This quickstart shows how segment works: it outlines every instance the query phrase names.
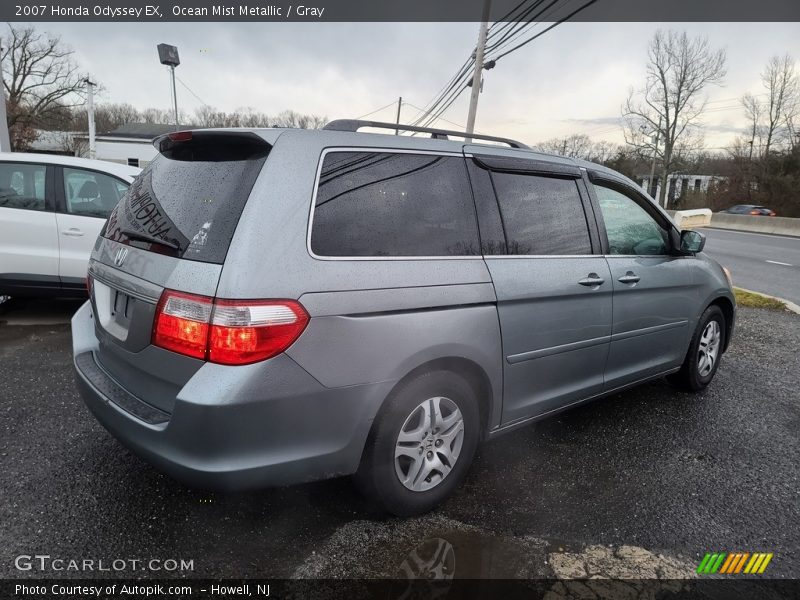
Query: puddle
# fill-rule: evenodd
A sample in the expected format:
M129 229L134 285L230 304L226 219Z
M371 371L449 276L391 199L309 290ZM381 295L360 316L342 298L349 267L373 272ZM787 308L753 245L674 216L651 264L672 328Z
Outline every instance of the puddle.
M574 597L605 598L603 580L670 580L668 586L679 592L682 586L681 580L695 577L695 566L691 561L656 553L634 546L609 547L600 545L581 546L529 536L500 534L434 515L409 520L357 521L343 525L295 571L294 578L388 578L404 580L426 580L444 582L455 579L547 579L562 580L549 586L553 599ZM632 593L646 585L646 581L630 583Z

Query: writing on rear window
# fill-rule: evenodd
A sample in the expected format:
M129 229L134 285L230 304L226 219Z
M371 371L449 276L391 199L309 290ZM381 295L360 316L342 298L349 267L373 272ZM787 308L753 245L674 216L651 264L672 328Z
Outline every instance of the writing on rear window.
M160 253L187 259L222 264L239 219L257 177L266 159L264 155L254 159L234 160L187 160L176 160L161 154L146 167L111 214L104 234L106 238Z

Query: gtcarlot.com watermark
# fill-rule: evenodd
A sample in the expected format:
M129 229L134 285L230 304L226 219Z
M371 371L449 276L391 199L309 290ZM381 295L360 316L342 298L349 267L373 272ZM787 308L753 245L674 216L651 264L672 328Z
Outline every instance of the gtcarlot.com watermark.
M45 554L27 555L23 554L16 557L14 561L15 568L20 571L51 572L130 572L141 571L164 572L185 572L194 570L194 559L156 558L145 559L135 558L113 558L107 559L85 558L71 558L55 557Z

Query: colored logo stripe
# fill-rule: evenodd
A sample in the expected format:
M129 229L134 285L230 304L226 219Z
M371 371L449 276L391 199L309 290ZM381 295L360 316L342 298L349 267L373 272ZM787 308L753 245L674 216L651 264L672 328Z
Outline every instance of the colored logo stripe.
M716 573L725 574L737 574L741 573L750 574L762 574L773 557L773 553L745 553L706 553L699 565L696 572L699 574L712 574Z
M729 573L731 565L735 563L739 556L738 554L734 553L730 553L727 557L722 566L719 573Z

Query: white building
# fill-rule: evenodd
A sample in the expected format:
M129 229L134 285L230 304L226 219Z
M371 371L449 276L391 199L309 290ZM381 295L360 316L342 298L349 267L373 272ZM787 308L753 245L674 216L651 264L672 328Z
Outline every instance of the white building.
M162 134L173 132L175 129L174 125L142 123L129 123L109 132L96 135L95 140L96 149L95 158L99 160L103 160L142 168L156 157L157 151L152 144L152 140ZM80 156L89 157L88 136L82 134L81 139L85 139L85 143L80 144Z
M671 206L673 200L683 197L688 193L706 192L711 184L725 178L720 176L678 173L669 175L667 193L665 197L668 206ZM649 174L638 176L641 188L650 194L653 198L658 199L660 194L661 186L661 182L660 178L657 174L655 178L655 186L651 186Z

